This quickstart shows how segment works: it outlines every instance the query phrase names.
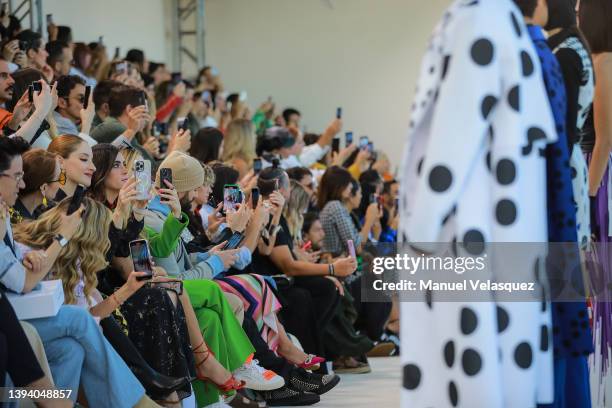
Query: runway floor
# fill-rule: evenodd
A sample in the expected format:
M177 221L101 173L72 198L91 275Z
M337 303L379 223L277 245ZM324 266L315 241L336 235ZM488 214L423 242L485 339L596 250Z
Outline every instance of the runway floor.
M354 408L376 408L399 407L400 399L401 366L399 357L387 357L385 358L374 358L368 359L372 368L372 373L365 374L341 375L341 382L331 391L321 397L321 401L313 406L317 408L343 408L347 407Z

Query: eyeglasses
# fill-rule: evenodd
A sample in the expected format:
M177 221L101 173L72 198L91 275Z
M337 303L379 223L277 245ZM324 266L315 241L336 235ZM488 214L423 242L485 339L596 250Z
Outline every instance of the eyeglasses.
M57 182L61 185L64 186L66 183L66 179L67 179L65 170L63 169L61 169L60 173L57 180L53 180L48 183L52 183Z
M23 180L24 174L22 171L21 173L20 173L13 175L8 174L4 173L0 173L0 176L8 177L14 179L17 184L18 184Z

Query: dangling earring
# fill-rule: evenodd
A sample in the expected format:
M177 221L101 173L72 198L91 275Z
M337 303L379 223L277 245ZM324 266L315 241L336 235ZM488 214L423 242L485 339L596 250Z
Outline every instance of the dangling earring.
M48 203L47 198L46 198L44 190L41 187L41 193L43 197L42 200L42 205L45 207L47 207Z

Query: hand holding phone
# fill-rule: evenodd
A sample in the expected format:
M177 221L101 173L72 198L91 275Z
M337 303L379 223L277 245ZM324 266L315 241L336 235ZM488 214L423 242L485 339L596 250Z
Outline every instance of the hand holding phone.
M355 259L357 258L356 253L356 252L353 240L347 240L347 245L349 253L350 256Z
M353 142L353 132L351 131L347 132L345 132L345 147L346 147L350 146Z
M255 158L253 161L253 170L255 175L260 174L258 173L262 170L263 164L261 158Z
M163 189L168 189L170 188L166 182L166 181L170 184L172 185L172 169L170 168L161 168L160 171L160 188Z
M140 276L135 279L139 281L148 280L153 277L153 268L148 244L147 240L143 239L135 240L129 243L130 252L135 272L144 272L147 274L144 276Z
M259 188L256 187L251 190L252 207L253 209L257 208L259 200L260 194Z
M91 93L91 86L86 86L85 89L83 104L83 109L87 109L89 104L89 101Z

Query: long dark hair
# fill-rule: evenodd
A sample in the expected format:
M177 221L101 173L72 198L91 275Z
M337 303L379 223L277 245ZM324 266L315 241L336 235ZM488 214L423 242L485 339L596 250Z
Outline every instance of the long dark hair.
M383 184L383 180L379 174L376 170L369 170L362 173L359 179L360 186L362 191L362 197L361 202L359 207L356 211L359 217L364 218L367 208L370 204L371 195L376 193L378 186Z
M104 181L111 171L115 161L120 150L112 144L102 143L92 147L93 156L92 159L96 169L92 176L91 185L88 191L89 196L97 201L107 204L106 199Z
M612 3L608 0L581 0L579 14L580 27L591 49L592 53L596 54L604 52L612 52Z
M206 127L198 131L196 135L192 136L191 145L189 152L190 155L198 160L202 163L206 164L219 159L219 152L223 139L223 135L219 129L212 127Z
M590 54L590 48L587 40L582 32L578 27L577 23L576 6L576 0L548 0L548 14L549 18L545 29L549 31L558 28L565 30L568 34L578 38L586 50Z
M337 166L332 166L326 170L321 179L318 192L318 208L322 210L329 201L337 200L342 201L342 192L351 184L353 179L350 173L344 168Z
M215 206L222 202L223 202L223 193L225 184L236 184L239 178L239 173L236 169L219 162L217 162L210 165L215 175L215 180L210 197L210 202L211 206Z

